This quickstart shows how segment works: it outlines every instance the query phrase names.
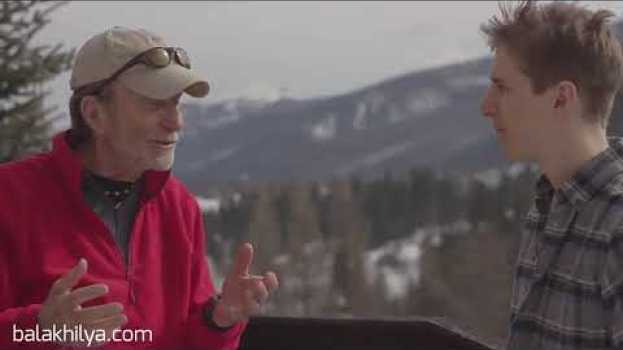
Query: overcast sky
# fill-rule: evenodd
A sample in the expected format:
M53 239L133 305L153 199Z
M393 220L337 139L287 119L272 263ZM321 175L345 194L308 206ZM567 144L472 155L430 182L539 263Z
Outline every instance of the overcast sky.
M312 2L243 2L155 1L127 2L113 1L107 2L75 1L52 13L52 21L39 35L38 40L51 43L62 42L68 47L78 47L89 37L114 25L144 27L160 34L173 44L184 47L190 54L194 67L205 74L212 86L211 95L204 101L214 102L229 98L243 96L272 99L284 94L300 98L344 93L400 74L483 56L490 54L479 31L479 25L497 12L497 2L489 1L353 2L349 1L337 2L324 1ZM53 83L52 102L64 106L69 95L67 72ZM590 8L603 7L613 10L619 19L623 12L622 2L581 1Z

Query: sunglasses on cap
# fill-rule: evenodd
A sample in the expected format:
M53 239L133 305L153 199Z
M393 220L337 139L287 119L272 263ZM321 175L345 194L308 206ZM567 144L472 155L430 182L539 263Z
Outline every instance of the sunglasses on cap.
M174 60L180 65L188 69L191 69L190 59L187 53L184 49L177 47L155 47L142 52L131 59L118 70L110 77L101 81L91 84L79 89L79 93L83 95L98 94L104 86L115 79L125 71L138 64L142 64L157 69L164 68L171 64Z

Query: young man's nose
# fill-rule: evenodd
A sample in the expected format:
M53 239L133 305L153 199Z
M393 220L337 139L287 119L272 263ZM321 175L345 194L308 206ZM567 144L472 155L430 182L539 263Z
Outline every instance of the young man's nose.
M482 99L481 104L480 106L482 115L486 117L491 118L495 115L496 109L495 105L492 100L489 88Z

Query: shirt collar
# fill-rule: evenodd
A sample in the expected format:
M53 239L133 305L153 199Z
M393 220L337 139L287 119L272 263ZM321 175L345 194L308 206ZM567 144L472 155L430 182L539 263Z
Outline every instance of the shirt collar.
M572 178L562 184L559 192L563 196L574 206L580 206L586 202L590 201L601 189L609 183L612 178L618 174L623 172L623 139L619 138L609 138L609 147L584 164L576 173Z
M82 178L84 167L81 159L77 153L71 147L72 142L71 133L67 130L54 136L53 141L53 147L51 155L54 160L63 183L72 194L76 196L82 197ZM151 170L145 172L144 177L145 182L141 195L145 200L155 196L162 190L170 176L171 171L155 171Z
M539 213L543 214L549 211L549 207L551 203L555 190L548 178L544 175L541 175L536 183L535 198L536 207Z

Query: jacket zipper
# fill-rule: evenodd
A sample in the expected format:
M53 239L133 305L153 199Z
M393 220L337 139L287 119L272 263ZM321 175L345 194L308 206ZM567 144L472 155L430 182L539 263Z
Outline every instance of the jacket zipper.
M134 284L133 279L134 279L132 259L133 253L133 242L136 236L135 231L137 220L143 213L146 202L143 198L139 198L139 209L136 214L133 221L132 226L130 233L130 238L128 244L128 260L126 268L126 280L128 281L129 295L129 299L131 304L136 304L136 297L134 289ZM117 248L121 256L122 255L118 246Z
M134 278L132 266L132 251L133 242L135 234L134 234L137 218L142 214L143 208L146 203L143 199L139 198L139 209L136 214L133 221L132 226L130 233L130 238L128 243L127 260L127 264L125 263L123 253L118 245L112 238L112 234L110 231L108 235L114 246L116 250L119 259L121 263L125 268L125 279L128 283L128 299L132 305L136 304L136 297L134 289L134 284L133 280ZM116 211L120 206L114 208L115 224L117 220L117 212Z

